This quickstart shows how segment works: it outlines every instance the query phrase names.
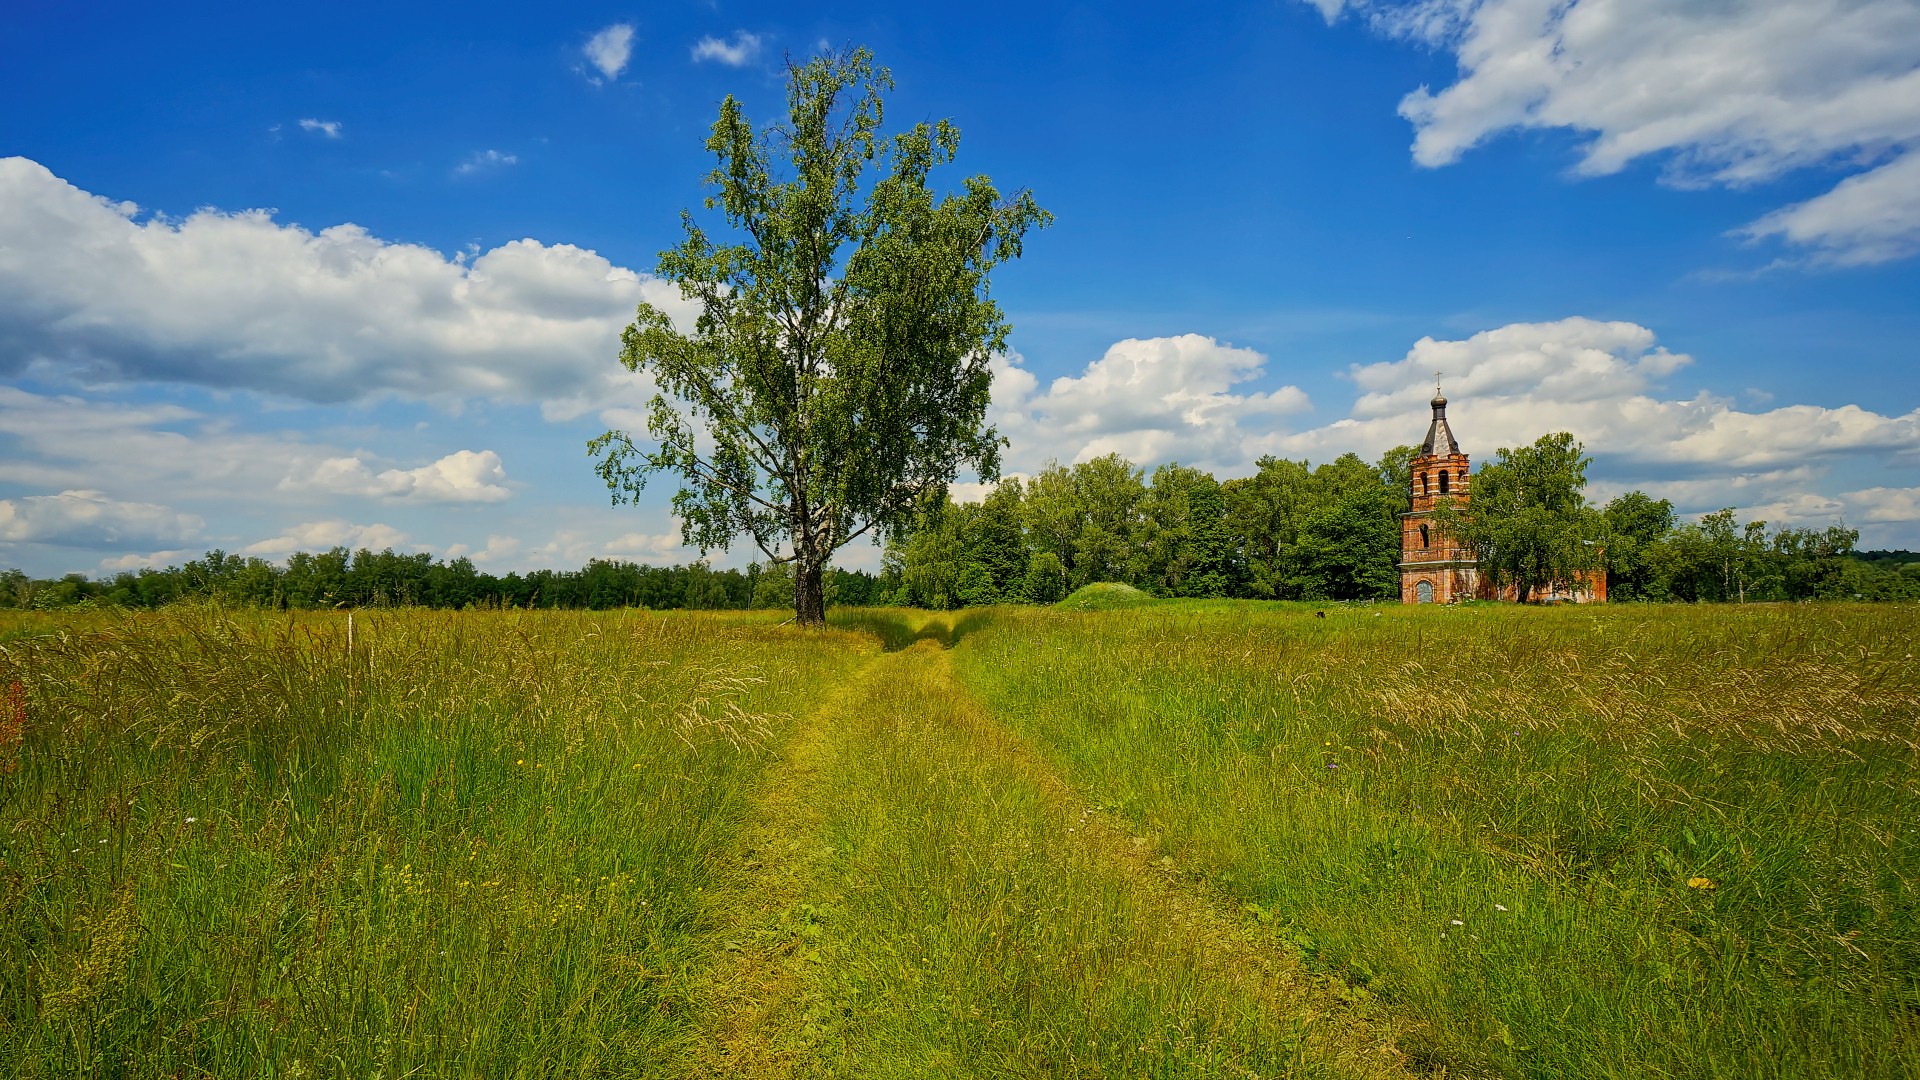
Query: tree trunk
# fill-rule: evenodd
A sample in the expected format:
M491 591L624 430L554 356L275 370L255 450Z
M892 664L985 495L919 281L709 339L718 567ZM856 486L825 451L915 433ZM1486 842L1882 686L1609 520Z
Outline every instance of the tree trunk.
M825 626L824 561L812 559L803 556L795 561L795 589L796 621L801 627L818 628Z

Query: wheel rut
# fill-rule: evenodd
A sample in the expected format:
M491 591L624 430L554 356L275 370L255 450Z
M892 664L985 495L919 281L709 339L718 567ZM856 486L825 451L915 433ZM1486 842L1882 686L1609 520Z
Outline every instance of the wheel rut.
M1298 1054L1283 1072L1256 1071L1234 1056L1194 1054L1192 1066L1156 1071L1163 1075L1407 1075L1387 1023L1340 998L1267 931L1116 818L1091 806L1028 741L999 723L959 682L938 636L921 630L922 639L871 660L800 722L781 760L770 770L731 860L718 871L711 967L690 996L699 1023L690 1076L892 1075L867 1063L874 1045L899 1050L922 1037L928 1075L1107 1074L1114 1070L1085 1059L1113 1049L1073 1045L1072 1008L1089 1009L1088 1026L1103 1024L1101 1009L1125 1011L1142 991L1119 983L1165 977L1172 989L1139 1000L1180 1003L1204 996L1215 1012L1177 1028L1286 1040ZM944 985L911 963L940 918L968 926L1005 918L1004 933L1054 934L1033 920L1077 918L1084 922L1057 932L1087 937L1088 965L1041 968L1042 974L988 983L1026 996L992 1016L996 1002L966 1002L966 978L948 971ZM1011 863L984 865L1009 839L982 840L994 823L963 825L948 839L931 816L914 831L914 770L926 773L928 815L943 791L1020 809L1027 852ZM1024 883L1064 864L1079 882L1102 891L1117 914L1063 915L1072 904L1002 912ZM952 999L953 1017L906 1030L892 1013L920 1000L908 989L931 977ZM887 882L945 843L952 865L970 867L971 880ZM1018 949L979 933L982 969L1023 963ZM1186 1050L1172 1041L1138 1050L1175 1063ZM1077 979L1114 984L1091 992L1060 985ZM898 836L870 824L881 819L898 823Z

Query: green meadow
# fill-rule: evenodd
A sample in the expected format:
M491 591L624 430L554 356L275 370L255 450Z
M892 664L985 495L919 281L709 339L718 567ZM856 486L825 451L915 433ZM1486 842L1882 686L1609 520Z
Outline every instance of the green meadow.
M772 613L385 611L301 615L179 606L146 613L12 614L0 622L0 1069L20 1076L421 1077L1904 1077L1920 1072L1920 605L1816 605L1413 608L1159 601L1109 586L1046 609L836 609L825 632L800 631Z

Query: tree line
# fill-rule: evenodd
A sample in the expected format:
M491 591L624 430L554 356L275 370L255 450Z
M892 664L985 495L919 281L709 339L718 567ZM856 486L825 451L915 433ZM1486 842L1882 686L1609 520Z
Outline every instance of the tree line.
M1220 481L1204 470L1170 463L1148 472L1115 454L1002 481L976 503L932 502L886 546L880 574L829 568L823 579L827 602L848 606L895 605L940 609L1004 603L1052 604L1086 584L1118 581L1162 597L1381 602L1399 597L1400 516L1411 508L1413 447L1401 446L1370 463L1350 453L1322 465L1268 456L1251 476ZM1526 447L1502 450L1475 472L1466 512L1436 517L1464 534L1485 572L1503 581L1540 586L1585 569L1603 569L1614 601L1745 602L1813 599L1920 600L1920 553L1856 551L1858 532L1838 524L1820 528L1771 528L1763 521L1739 521L1731 508L1682 524L1671 503L1634 490L1596 507L1584 498L1586 456L1570 435L1555 432ZM369 606L710 609L781 608L795 605L796 573L791 562L717 570L703 562L663 567L596 559L581 569L492 575L467 560L336 547L321 554L296 553L284 565L216 550L180 566L36 581L17 569L0 573L0 607L53 609L89 604L146 609L185 599L301 609Z
M0 572L0 607L49 610L87 606L154 608L180 601L208 601L275 608L312 609L385 606L602 609L632 607L659 609L731 609L792 607L794 600L793 573L785 566L715 569L703 562L657 567L616 560L593 560L580 570L542 570L498 576L478 570L468 558L441 561L428 554L334 548L322 553L295 553L283 565L217 550L178 566L124 571L107 578L92 579L77 573L54 579L34 579L17 569ZM827 575L828 594L840 604L859 605L886 603L894 590L882 588L871 573L833 569Z
M1202 470L1170 463L1148 473L1116 455L1047 469L1027 482L1008 479L976 503L933 506L910 537L889 546L882 582L900 581L896 602L935 609L995 603L1049 603L1090 582L1121 582L1162 597L1211 597L1317 601L1392 600L1399 596L1400 516L1411 508L1410 448L1403 445L1371 464L1350 453L1323 465L1265 456L1253 476L1220 481ZM1730 508L1681 524L1671 503L1635 490L1595 507L1584 498L1586 457L1570 435L1557 433L1481 464L1462 513L1436 515L1463 533L1485 574L1535 590L1585 570L1605 570L1611 600L1722 602L1822 599L1920 599L1920 554L1857 551L1858 532L1843 526L1770 529L1764 521L1739 522Z

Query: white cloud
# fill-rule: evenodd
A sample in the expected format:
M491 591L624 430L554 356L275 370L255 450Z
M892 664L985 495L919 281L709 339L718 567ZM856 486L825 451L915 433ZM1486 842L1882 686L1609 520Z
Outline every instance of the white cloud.
M259 500L277 490L294 490L287 477L312 475L324 459L344 457L341 451L285 433L261 434L234 431L223 421L174 404L130 405L32 393L0 385L0 434L18 439L24 452L0 456L0 482L41 487L113 487L122 492L167 491L170 499Z
M545 565L575 568L593 559L617 559L662 564L670 562L687 563L701 558L698 551L682 544L679 519L668 517L659 523L668 525L668 530L656 533L639 530L616 532L606 527L611 520L602 515L589 526L556 529L545 543L525 550L529 560ZM759 555L749 540L733 546L729 553L713 552L714 559L746 565L744 551ZM515 550L521 550L515 540Z
M1748 502L1724 499L1699 507L1703 511L1734 503L1740 521L1761 520L1773 528L1789 527L1818 529L1840 523L1860 533L1859 547L1866 549L1915 546L1915 526L1920 523L1920 487L1877 487L1829 495L1805 487L1779 492L1764 501Z
M1710 394L1674 395L1665 385L1694 361L1662 347L1647 326L1579 318L1511 324L1457 340L1420 339L1398 360L1355 366L1348 373L1358 393L1346 416L1311 426L1291 426L1306 397L1290 387L1267 394L1234 395L1229 388L1257 377L1265 364L1261 355L1196 336L1120 342L1078 376L1056 380L1046 388L1014 358L997 363L992 418L1010 438L1008 465L1029 471L1050 457L1072 462L1115 451L1146 468L1174 459L1210 469L1223 478L1249 473L1256 458L1268 454L1323 462L1350 450L1371 461L1395 445L1417 443L1427 428L1435 371L1442 371L1454 430L1476 462L1488 460L1498 448L1527 445L1546 432L1569 430L1597 458L1590 495L1600 501L1634 487L1671 500L1685 513L1735 506L1779 523L1816 524L1841 516L1870 527L1868 543L1908 542L1891 530L1911 522L1916 488L1875 488L1833 496L1834 478L1874 459L1908 471L1920 458L1920 410L1892 417L1855 405L1797 405L1749 410ZM955 484L954 498L981 498L981 484Z
M1848 178L1823 195L1772 212L1738 232L1754 239L1777 235L1794 244L1816 249L1818 261L1842 265L1855 265L1895 260L1920 252L1920 149L1909 149L1902 157L1866 173Z
M587 41L582 51L586 59L608 81L617 79L629 64L635 36L635 28L632 24L621 23L611 25L597 32Z
M340 139L343 125L337 121L327 121L311 118L302 118L298 123L303 130L320 134L329 139Z
M1920 6L1908 0L1746 0L1742 2L1673 4L1670 0L1372 0L1309 0L1327 16L1355 10L1382 32L1421 39L1455 54L1460 76L1437 92L1423 86L1406 96L1399 110L1416 128L1413 157L1424 166L1445 166L1499 133L1517 129L1565 129L1584 138L1578 173L1608 175L1645 156L1664 157L1670 182L1750 185L1807 166L1862 167L1889 154L1920 147ZM1900 171L1854 188L1756 222L1749 231L1812 246L1826 261L1864 263L1910 255L1920 223L1920 202L1893 189L1909 172Z
M407 535L387 525L378 523L362 525L342 520L325 520L295 525L276 537L251 544L241 549L240 554L265 557L290 555L296 552L321 552L337 546L352 549L380 550L408 546Z
M639 532L627 532L608 541L600 547L599 554L642 561L684 556L688 553L677 527L670 532L654 534Z
M669 283L635 273L582 248L519 239L469 258L449 259L424 247L380 240L356 225L338 225L315 232L274 222L268 213L201 210L183 219L137 218L137 207L92 196L60 180L35 162L18 157L0 159L0 377L31 371L103 381L156 381L275 393L317 402L403 398L448 401L476 397L523 403L593 394L623 382L627 374L616 362L619 334L642 299L689 322L692 308Z
M476 550L465 544L457 543L448 547L444 554L446 559L450 560L467 557L480 567L499 564L517 555L522 548L522 543L518 538L490 533L483 548Z
M762 39L757 35L741 30L735 33L731 43L712 36L703 37L691 48L691 59L696 62L715 61L732 67L742 67L752 62L758 55L762 46Z
M1656 396L1657 386L1692 360L1656 345L1653 331L1629 322L1599 322L1577 317L1549 323L1512 324L1458 341L1419 340L1402 360L1355 367L1350 374L1361 393L1350 417L1311 431L1251 441L1283 452L1308 453L1353 449L1375 454L1393 444L1416 441L1422 432L1435 370L1443 371L1456 433L1484 449L1525 444L1546 431L1566 430L1614 462L1726 474L1767 470L1854 455L1887 455L1920 449L1920 410L1892 418L1851 404L1832 408L1797 404L1755 413L1738 410L1730 401L1702 393L1680 400Z
M0 541L12 543L34 543L83 548L110 548L125 545L150 545L182 542L197 537L204 526L203 519L156 504L115 500L96 490L74 489L57 494L0 500Z
M190 549L174 549L142 553L131 553L102 559L97 568L100 574L110 575L125 571L136 571L149 568L161 568L199 557L201 552Z
M1887 487L1876 487L1843 493L1839 498L1846 508L1848 521L1875 524L1920 522L1920 487L1893 488Z
M512 166L518 163L518 156L492 149L476 152L454 169L455 174L465 176Z
M1077 376L1057 378L1042 392L1034 376L1017 364L1018 357L995 360L993 406L989 417L1011 441L1009 464L1034 469L1050 458L1074 462L1116 452L1136 461L1180 460L1186 463L1232 465L1244 459L1242 421L1281 417L1310 407L1305 393L1291 385L1269 392L1236 394L1230 388L1260 376L1265 358L1252 350L1236 348L1195 333L1176 337L1125 340L1115 344Z
M498 454L490 450L477 452L462 450L412 470L390 469L375 473L360 456L328 457L281 481L282 490L315 490L338 494L376 497L391 501L448 502L499 502L512 494L504 485L506 474Z

